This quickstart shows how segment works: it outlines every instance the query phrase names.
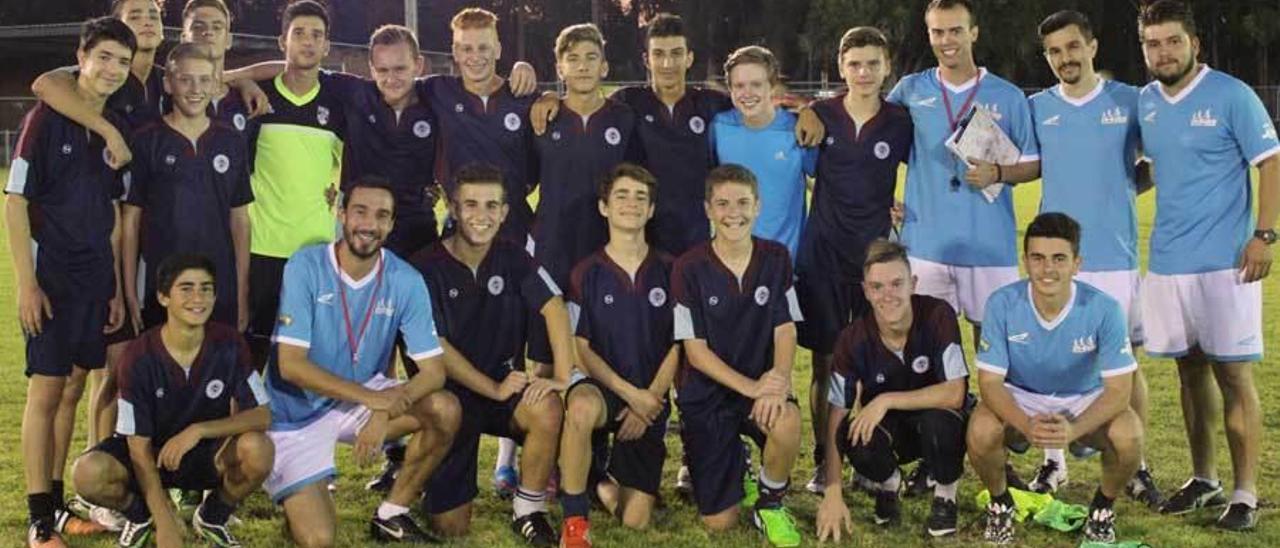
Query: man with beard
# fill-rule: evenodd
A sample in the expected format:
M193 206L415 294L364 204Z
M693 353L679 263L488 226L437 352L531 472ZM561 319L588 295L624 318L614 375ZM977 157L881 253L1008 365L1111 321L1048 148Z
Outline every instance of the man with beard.
M1200 45L1190 8L1181 2L1160 0L1143 9L1138 22L1146 65L1157 80L1143 88L1139 100L1141 135L1146 155L1153 161L1158 190L1148 272L1141 291L1148 355L1177 359L1183 415L1192 457L1193 475L1161 508L1165 513L1182 514L1204 506L1227 504L1217 477L1213 437L1216 431L1214 380L1221 391L1226 430L1232 460L1235 489L1217 525L1228 530L1253 529L1257 518L1257 478L1263 422L1251 365L1263 357L1261 280L1269 275L1276 238L1275 224L1280 211L1280 145L1273 122L1257 95L1241 81L1197 62ZM1257 223L1251 219L1250 165L1259 169Z
M290 536L300 547L334 546L338 511L325 485L336 476L334 454L337 442L353 444L357 463L367 464L380 455L384 440L414 433L406 449L405 464L368 526L373 540L384 542L431 542L436 540L409 516L409 508L451 443L459 421L459 406L453 395L441 390L445 377L443 354L432 317L430 298L422 278L410 265L382 248L385 237L393 229L395 210L394 191L386 181L373 176L352 185L348 199L339 213L343 236L340 242L307 246L293 255L284 268L285 281L267 381L273 420L268 435L276 447L276 466L263 486L273 500L283 506ZM407 384L383 376L398 332L420 371Z

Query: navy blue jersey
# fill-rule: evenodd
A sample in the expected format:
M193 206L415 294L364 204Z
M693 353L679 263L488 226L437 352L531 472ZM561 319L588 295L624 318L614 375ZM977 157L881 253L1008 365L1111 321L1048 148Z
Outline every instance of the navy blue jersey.
M192 424L231 417L233 400L239 413L269 402L262 378L253 366L247 345L234 328L215 322L210 322L204 326L205 333L201 348L190 368L184 368L177 363L165 347L161 336L162 325L148 330L128 344L115 374L119 388L119 405L116 428L117 434L150 438L153 449L158 450L170 439Z
M802 320L792 283L791 261L785 247L775 241L753 238L753 249L749 264L740 281L715 254L709 241L696 246L677 259L671 278L672 292L676 302L674 313L674 333L677 340L703 339L718 357L740 374L755 380L773 367L774 329L785 324ZM733 392L686 363L678 380L677 394L681 405L717 401Z
M31 235L35 245L34 257L36 279L42 290L52 299L67 298L85 302L106 301L115 293L114 259L111 243L111 234L115 224L115 207L113 202L123 191L121 175L108 165L105 143L99 136L40 102L25 117L5 189L5 193L21 195L28 201ZM103 115L124 133L127 127L120 117L104 110Z
M437 122L430 105L422 101L414 102L398 113L385 103L375 83L348 75L353 81L348 99L347 134L344 150L342 180L344 190L358 178L370 174L380 175L388 179L395 189L397 216L432 214L423 192L434 183ZM420 80L419 87L425 86L425 80Z
M822 120L828 134L819 149L816 178L809 219L802 234L797 260L797 271L826 275L849 281L861 280L866 247L872 240L888 236L890 229L890 215L899 166L907 161L913 138L913 125L909 113L899 105L884 102L876 115L858 128L845 109L842 95L813 103L812 111Z
M419 89L424 102L430 106L440 123L440 141L437 178L442 181L447 191L452 192L456 171L470 163L486 163L499 168L503 174L510 212L500 230L500 236L521 244L525 243L534 217L526 199L536 184L538 170L533 138L528 119L529 109L538 96L515 97L505 83L489 97L480 97L466 90L461 78L454 76L435 76L428 79Z
M586 339L592 349L620 376L634 386L643 389L649 387L662 363L674 344L673 315L674 301L671 297L670 276L674 258L652 247L648 255L636 271L634 279L602 249L584 259L572 271L569 295L570 316L576 336Z
M536 219L532 233L535 244L534 255L560 285L567 285L570 271L577 263L604 245L608 239L607 224L598 207L598 187L602 178L618 164L625 160L634 124L634 115L626 105L607 99L601 108L586 118L572 111L562 101L560 115L549 126L544 134L535 139L539 159L541 188Z
M562 293L546 271L520 245L503 240L496 240L476 272L456 258L439 242L415 255L410 261L424 276L429 289L437 333L455 348L477 369L496 381L502 381L510 371L524 369L525 346L528 339L530 326L541 324L529 320L552 298ZM468 390L450 380L448 388L456 392Z
M253 200L248 171L246 142L241 132L219 122L213 122L195 144L162 120L143 127L134 133L131 140L134 158L128 167L130 183L125 194L125 202L143 209L139 238L145 283L138 296L150 302L157 287L157 269L164 259L175 253L198 253L212 260L216 267L216 287L218 295L213 315L214 320L235 324L237 285L235 256L229 216L231 209L247 205Z
M122 86L107 99L106 107L123 117L131 130L139 128L160 118L165 98L163 81L164 77L164 69L159 66L153 66L145 82L141 81L131 72Z
M828 400L831 404L848 409L853 407L858 383L862 385L861 404L866 405L882 393L911 391L968 376L956 314L946 301L923 295L911 295L911 303L913 319L901 354L891 350L883 343L874 313L869 312L857 318L841 332L834 354Z
M650 242L669 253L677 256L710 237L709 225L704 210L704 188L706 176L715 164L711 144L706 134L712 120L717 113L732 109L731 99L722 92L693 87L687 88L683 97L669 109L647 85L619 89L611 98L631 107L635 114L637 160L656 176L658 183L655 214L649 224Z
M249 113L250 109L244 102L238 90L230 89L222 98L212 98L205 112L211 120L221 122L232 127L240 132L245 132L248 128Z

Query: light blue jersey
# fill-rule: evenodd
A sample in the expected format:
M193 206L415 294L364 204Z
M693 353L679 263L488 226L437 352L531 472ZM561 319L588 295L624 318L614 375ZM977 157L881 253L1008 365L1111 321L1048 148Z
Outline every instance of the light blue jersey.
M964 117L966 101L976 85L972 105L989 111L1021 152L1020 163L1037 160L1039 155L1027 100L1022 91L1011 83L980 68L978 79L957 87L946 83L946 96L936 68L905 76L889 94L888 100L908 108L914 123L914 141L909 159L905 203L907 211L903 229L903 238L913 256L943 264L961 266L1017 266L1016 229L1011 187L1003 190L994 202L988 202L979 191L964 182L965 164L946 148L944 143L953 131L946 107L950 105L953 118L958 121Z
M403 335L410 357L419 360L442 354L431 311L430 298L423 278L416 269L390 252L382 249L379 264L362 280L354 280L339 270L333 244L319 244L300 249L286 262L279 311L268 370L268 390L271 396L272 430L291 430L303 427L320 417L339 402L299 387L280 376L277 346L284 345L306 348L308 360L329 373L350 382L362 384L386 370L397 332ZM358 353L353 359L351 339L357 340Z
M746 126L739 111L731 110L718 113L713 120L710 137L719 164L739 164L751 170L759 182L761 209L752 231L755 236L780 242L786 246L794 263L801 233L805 220L805 203L806 175L812 176L815 172L817 149L803 148L797 143L794 132L797 115L779 107L772 123L767 127L755 129Z
M1227 74L1202 66L1197 77L1175 97L1169 97L1159 82L1152 82L1142 89L1140 99L1140 122L1144 152L1154 163L1157 209L1151 237L1149 271L1164 275L1201 273L1235 268L1254 227L1248 168L1280 151L1280 146L1272 120L1259 98L1246 84Z
M1132 372L1138 367L1132 354L1126 321L1118 302L1100 290L1083 282L1073 281L1070 300L1055 320L1047 321L1040 317L1033 304L1030 283L1025 279L998 289L987 302L977 360L979 369L1006 377L1006 383L1040 395L1065 396L1087 394L1103 387L1103 378Z
M1135 164L1140 144L1140 131L1138 125L1138 88L1113 81L1100 80L1097 87L1085 97L1074 99L1065 95L1060 85L1031 96L1030 102L1040 150L1043 190L1040 212L1059 212L1067 214L1080 223L1082 270L1092 272L1137 269L1137 234L1135 204Z

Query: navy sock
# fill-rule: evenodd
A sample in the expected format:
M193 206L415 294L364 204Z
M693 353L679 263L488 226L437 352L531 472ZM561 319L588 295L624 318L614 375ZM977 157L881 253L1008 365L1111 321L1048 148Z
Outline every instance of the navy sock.
M993 495L991 500L994 502L999 503L1009 508L1015 507L1016 505L1010 491L1006 488L1004 492L999 495Z
M55 511L57 507L52 494L46 492L44 493L38 493L28 494L27 498L29 511L29 519L32 524L42 521L46 523L52 524Z
M53 497L55 503L60 509L64 504L64 494L65 484L63 480L58 479L51 481L51 491L50 493Z
M565 493L560 495L560 499L565 518L575 516L584 517L588 516L590 504L588 496L584 493L573 494Z
M132 523L145 523L151 519L151 514L142 495L135 493L131 495L131 501L126 507L123 512L124 516Z
M225 525L230 516L235 509L235 505L224 501L219 489L211 493L203 502L201 506L201 519L210 524L217 525Z
M1095 493L1095 495L1091 503L1090 507L1094 509L1110 509L1113 507L1114 499L1106 497L1099 488Z

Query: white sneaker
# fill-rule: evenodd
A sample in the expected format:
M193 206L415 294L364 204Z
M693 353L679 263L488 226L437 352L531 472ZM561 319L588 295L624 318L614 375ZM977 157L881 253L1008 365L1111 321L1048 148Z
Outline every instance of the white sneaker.
M127 521L123 514L115 510L109 508L98 506L93 506L89 512L89 519L112 532L118 532L122 530Z
M688 467L682 465L678 471L676 483L676 491L686 493L692 492L693 487L692 486L691 474Z
M823 468L816 468L814 474L805 486L806 491L816 494L823 494L826 485L825 472Z
M1066 484L1068 479L1068 475L1065 463L1052 459L1045 461L1038 467L1033 479L1028 485L1031 490L1038 493L1055 493L1061 486Z

